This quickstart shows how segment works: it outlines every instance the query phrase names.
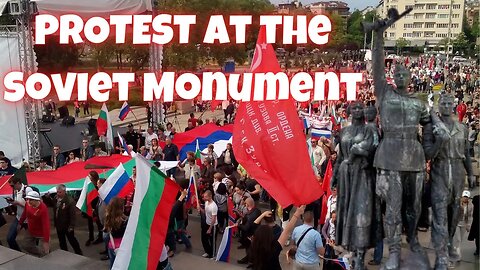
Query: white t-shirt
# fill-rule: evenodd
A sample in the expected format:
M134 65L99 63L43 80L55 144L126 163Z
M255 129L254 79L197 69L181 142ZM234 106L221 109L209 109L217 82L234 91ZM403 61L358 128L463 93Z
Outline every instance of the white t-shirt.
M330 195L327 201L327 210L326 219L329 219L330 217L330 213L335 210L336 212L337 201L337 197L333 197L333 195Z
M215 202L212 199L212 202L205 202L205 207L206 221L207 225L212 225L212 222L213 216L217 216L218 208ZM218 224L218 220L216 217L215 222L213 225L217 225Z
M154 139L157 139L158 141L158 137L157 134L154 133L150 134L152 135L148 134L148 132L144 132L143 136L145 137L145 147L148 149L150 149L152 144L151 145L151 141Z
M214 181L214 183L212 185L214 193L216 193L217 190L220 183L221 183L223 182Z
M14 197L13 199L19 203L21 204L19 205L17 205L17 210L16 217L19 221L23 213L25 204L26 203L23 197L23 191L25 187L22 183L22 186L20 190L14 192Z
M159 262L162 262L168 259L168 251L166 246L164 245L162 249L162 251Z

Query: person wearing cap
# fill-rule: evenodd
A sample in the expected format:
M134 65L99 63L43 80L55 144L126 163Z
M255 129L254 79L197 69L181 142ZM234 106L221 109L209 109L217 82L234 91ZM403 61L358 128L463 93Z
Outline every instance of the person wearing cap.
M108 156L108 154L104 151L102 149L101 143L100 145L99 143L95 145L94 155L95 157Z
M46 171L53 170L53 168L47 164L47 160L46 159L42 159L41 161L40 159L39 166L36 170L39 171Z
M461 258L460 246L462 242L466 237L466 234L470 231L473 214L473 205L470 200L471 196L470 191L466 190L463 191L460 205L459 218L458 216L459 222L457 226L455 234L453 238L452 248L456 250L455 255L459 255L448 258L454 263L460 262Z
M47 206L41 201L40 195L37 191L29 190L25 198L27 202L17 227L17 231L21 230L21 226L28 218L28 234L25 239L25 245L24 249L29 253L41 256L48 254L50 250L49 240L50 242L50 224L48 210ZM36 245L41 241L42 243L42 248L40 248Z
M140 144L140 140L141 136L135 129L134 131L134 127L132 123L131 123L127 125L128 129L124 137L127 144L128 145L132 145L134 151L139 151Z

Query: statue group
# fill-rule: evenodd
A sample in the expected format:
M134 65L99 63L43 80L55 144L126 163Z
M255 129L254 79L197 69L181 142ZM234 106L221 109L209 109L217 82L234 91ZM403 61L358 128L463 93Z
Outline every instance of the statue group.
M394 77L395 87L386 83L383 38L385 30L411 10L399 15L397 10L391 9L388 13L388 18L364 25L364 31L375 31L374 48L372 54L372 70L376 100L375 107L365 107L361 102L353 102L348 109L352 117L352 124L340 131L340 149L331 184L337 188L337 243L355 254L354 261L355 269L365 269L364 259L365 251L373 246L384 237L389 250L388 258L382 268L387 270L410 269L412 265L417 269L431 269L427 256L417 237L417 226L421 212L421 202L426 171L426 162L430 161L431 167L430 178L432 182L431 195L433 215L432 240L436 253L435 270L448 269L449 257L457 256L452 245L453 235L457 226L461 195L465 185L466 173L468 177L468 186L473 187L472 169L467 140L467 128L450 115L455 105L453 96L442 92L438 104L438 114L432 110L428 110L425 104L408 91L411 76L409 70L400 64L395 67ZM409 258L402 264L401 257L401 244L403 227L410 247ZM381 130L372 121L378 109ZM380 206L382 201L386 206L384 212Z

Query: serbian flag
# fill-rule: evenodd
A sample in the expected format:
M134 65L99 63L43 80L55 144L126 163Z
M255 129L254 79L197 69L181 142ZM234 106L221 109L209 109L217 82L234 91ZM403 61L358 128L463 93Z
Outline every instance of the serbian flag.
M230 260L230 254L232 239L232 227L228 226L225 230L217 253L216 261L229 262Z
M78 201L77 202L76 207L78 208L84 213L91 217L93 216L93 209L91 204L94 199L98 197L98 192L96 188L92 182L91 181L89 176L87 176L84 181L84 184Z
M254 179L256 179L281 206L308 204L320 198L322 193L312 168L304 165L311 163L308 153L305 136L302 125L299 119L294 100L287 100L241 102L235 120L233 136L233 146L236 159ZM282 71L276 57L275 52L271 44L266 44L266 29L263 25L260 29L251 68L251 73L266 73L270 72L277 73ZM285 153L295 153L295 155L285 155Z
M197 204L197 193L194 176L192 175L190 178L189 184L187 190L187 194L185 202L186 202L187 208L198 205Z
M326 215L328 210L327 201L331 193L330 185L331 179L333 175L333 170L331 162L331 160L329 160L327 164L327 166L324 177L322 185L322 191L324 195L322 202L322 207L320 220L320 224L324 224L325 222Z
M127 102L125 101L122 106L120 110L119 117L120 120L122 121L126 118L128 114L131 110L131 109Z
M228 125L220 127L212 123L203 125L186 132L178 133L174 136L173 143L178 146L179 152L180 160L184 160L187 156L187 152L197 152L198 148L199 152L205 152L205 154L209 144L214 144L214 152L218 155L216 156L221 156L221 153L226 149L226 145L232 142L233 125Z
M235 225L236 221L236 215L234 211L234 204L232 198L228 197L227 200L228 219L228 223L230 227L231 226L232 233L235 233L237 229L237 227L232 225Z
M131 156L131 153L125 140L120 134L120 133L117 132L118 138L119 138L120 146L126 151L129 156Z
M96 124L97 132L99 136L105 136L106 138L107 145L109 145L112 149L113 147L113 134L112 123L110 119L109 114L107 107L105 103L103 103L102 107L97 120Z
M123 165L124 164L120 164L114 171L106 180L104 184L100 187L98 191L100 197L107 205L113 197L118 197L123 198L130 194L130 193L134 191L134 185L126 171Z
M170 179L157 168L140 155L135 157L136 161L137 177L133 204L127 227L120 246L117 252L115 261L112 269L116 270L137 269L141 269L152 270L156 269L161 255L168 227L170 211L166 209L172 209L177 194L180 188L175 182Z

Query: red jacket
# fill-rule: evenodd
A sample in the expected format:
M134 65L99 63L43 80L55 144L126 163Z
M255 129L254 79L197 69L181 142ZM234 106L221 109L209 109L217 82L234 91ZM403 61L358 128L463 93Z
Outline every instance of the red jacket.
M28 224L28 230L32 236L42 238L44 242L49 242L50 234L50 222L49 218L48 209L46 205L42 202L40 204L38 208L34 208L27 202L25 205L25 209L20 219L19 224L22 224L27 218Z
M458 105L456 109L458 116L460 122L462 122L467 110L467 106L463 103L463 104Z

